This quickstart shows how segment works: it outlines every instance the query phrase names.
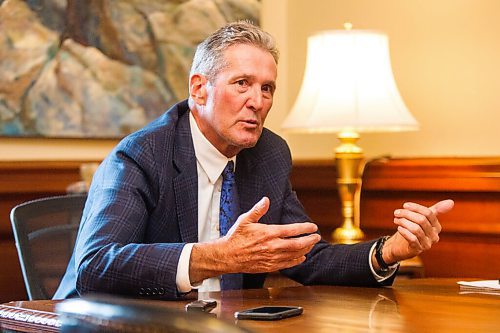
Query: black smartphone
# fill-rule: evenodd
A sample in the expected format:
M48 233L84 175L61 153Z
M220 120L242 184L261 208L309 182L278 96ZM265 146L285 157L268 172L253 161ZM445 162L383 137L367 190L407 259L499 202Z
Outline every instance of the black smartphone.
M240 319L242 320L246 319L257 320L278 320L290 317L299 315L303 313L303 308L298 306L263 306L236 312L234 315L236 319Z
M185 308L187 312L188 311L205 312L209 312L217 306L217 302L214 300L197 300L190 303L186 304Z

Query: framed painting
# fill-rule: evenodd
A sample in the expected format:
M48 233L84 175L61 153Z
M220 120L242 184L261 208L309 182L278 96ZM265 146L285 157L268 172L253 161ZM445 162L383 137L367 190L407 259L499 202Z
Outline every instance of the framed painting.
M0 0L0 136L9 137L80 138L120 138L140 128L161 114L172 104L187 97L187 83L191 61L196 47L208 34L227 22L244 19L259 23L260 0L54 0Z

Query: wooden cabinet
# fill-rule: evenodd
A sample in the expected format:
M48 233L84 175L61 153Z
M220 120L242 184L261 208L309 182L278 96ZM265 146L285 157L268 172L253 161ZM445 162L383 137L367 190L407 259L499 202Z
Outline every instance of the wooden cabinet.
M400 159L375 161L368 164L364 172L361 200L361 227L368 239L394 233L395 227L392 222L393 211L407 201L412 201L429 205L449 197L455 201L455 208L450 212L440 217L443 228L440 242L434 246L432 250L421 254L427 277L459 277L498 278L500 274L500 158L429 158L427 159ZM332 231L341 224L340 204L335 185L336 179L334 162L319 161L295 162L291 178L292 184L310 216L319 226L324 238L329 238Z

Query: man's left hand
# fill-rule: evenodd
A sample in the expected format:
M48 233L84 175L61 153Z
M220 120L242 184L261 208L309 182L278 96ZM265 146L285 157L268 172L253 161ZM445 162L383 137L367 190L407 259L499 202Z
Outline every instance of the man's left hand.
M394 215L394 223L398 226L397 231L384 245L383 252L383 258L386 263L392 263L411 258L429 249L439 241L439 234L442 228L437 216L440 214L446 213L452 209L454 205L453 200L443 200L430 207L426 207L419 204L408 202L404 204L402 209L395 210Z

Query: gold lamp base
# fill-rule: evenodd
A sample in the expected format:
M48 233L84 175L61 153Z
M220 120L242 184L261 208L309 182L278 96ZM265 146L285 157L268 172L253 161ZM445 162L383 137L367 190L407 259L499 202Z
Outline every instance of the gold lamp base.
M360 228L359 207L362 178L362 174L364 165L363 160L363 150L355 143L359 138L359 134L354 131L341 131L338 136L341 143L335 150L335 154L337 173L337 184L342 207L342 211L343 221L342 226L334 230L332 234L332 238L335 243L344 243L346 244L359 242L364 238L364 234Z
M362 230L358 227L352 226L344 226L345 224L342 227L336 228L332 234L332 238L335 243L350 244L356 243L364 239L364 234Z

